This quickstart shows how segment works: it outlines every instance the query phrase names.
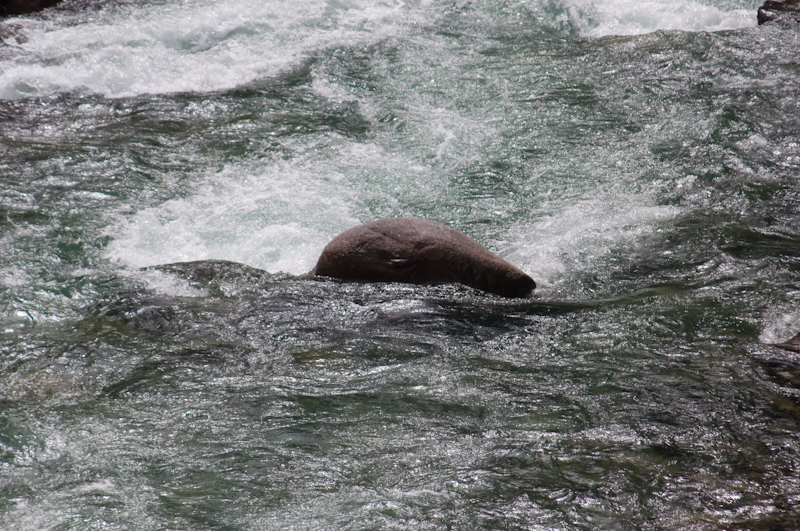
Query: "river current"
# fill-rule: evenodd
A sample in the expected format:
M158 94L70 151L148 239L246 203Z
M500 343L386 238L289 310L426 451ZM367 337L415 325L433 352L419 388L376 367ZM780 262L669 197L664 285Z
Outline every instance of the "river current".
M800 333L800 41L797 28L756 24L757 2L738 0L368 1L136 0L120 2L74 1L35 15L6 19L0 51L0 528L19 530L378 529L647 530L788 529L800 527L800 354L771 346ZM365 284L303 279L331 237L359 223L392 216L422 216L458 229L530 274L539 285L534 299L508 300L457 285Z

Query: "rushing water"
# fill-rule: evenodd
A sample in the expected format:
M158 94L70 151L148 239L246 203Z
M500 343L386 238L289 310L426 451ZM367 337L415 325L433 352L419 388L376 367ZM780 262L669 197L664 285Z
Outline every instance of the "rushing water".
M800 40L796 29L754 25L757 2L738 0L380 1L141 0L122 2L69 2L41 14L5 20L0 69L0 529L276 529L772 529L800 527L800 355L770 346L800 332ZM423 216L461 230L532 275L540 286L533 300L510 301L462 287L366 284L303 280L327 241L352 225L387 216ZM227 261L150 267L197 260Z

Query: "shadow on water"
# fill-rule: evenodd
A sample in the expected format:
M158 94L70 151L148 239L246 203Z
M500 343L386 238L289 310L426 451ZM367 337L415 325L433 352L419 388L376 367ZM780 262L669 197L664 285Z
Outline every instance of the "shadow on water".
M790 339L780 343L771 344L772 349L768 350L766 355L757 356L757 362L760 369L762 379L772 383L775 391L773 394L771 407L772 413L778 417L786 417L800 420L800 359L796 353L800 353L800 333Z
M351 357L354 351L365 360L396 362L429 356L450 347L465 348L509 334L539 329L552 319L582 312L612 309L650 297L672 294L676 288L665 286L640 290L623 296L587 301L556 301L541 299L505 299L456 284L422 286L406 284L348 282L271 273L238 263L216 260L166 264L143 269L136 277L141 288L114 293L94 306L89 316L76 326L76 333L89 338L98 338L125 351L136 350L139 354L120 379L106 383L102 391L111 397L152 385L161 385L191 368L218 371L222 365L245 366L253 356L302 364Z
M139 353L125 361L130 364L102 384L101 393L115 398L140 390L169 386L183 378L196 378L191 372L215 374L247 366L252 362L302 364L334 363L358 353L358 358L367 364L402 363L431 356L453 347L460 350L507 335L524 335L547 326L550 320L588 311L610 310L650 297L674 294L678 288L667 286L654 287L612 298L563 302L540 299L505 299L456 284L424 286L404 284L346 282L270 273L232 261L210 260L147 267L141 271L142 289L117 292L96 305L84 320L76 325L75 332L90 341L98 339L123 351Z
M273 274L238 263L219 260L208 260L161 265L147 268L145 272L157 271L186 281L201 297L154 295L144 291L123 304L139 304L134 314L127 310L132 325L143 330L169 330L177 312L193 310L217 312L218 316L234 325L242 325L255 315L262 316L261 323L278 326L285 321L298 331L308 327L318 334L323 322L339 322L347 328L358 322L371 339L378 331L441 332L450 335L482 336L523 326L532 318L539 316L556 316L591 310L603 310L626 305L645 298L679 294L683 291L679 286L665 285L646 288L615 297L580 301L555 301L535 296L528 299L508 299L488 294L457 284L429 285L353 282L284 274Z

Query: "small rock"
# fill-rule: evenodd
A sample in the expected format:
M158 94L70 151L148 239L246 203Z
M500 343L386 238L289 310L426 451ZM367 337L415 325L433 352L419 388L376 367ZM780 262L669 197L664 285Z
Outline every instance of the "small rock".
M7 44L9 39L13 39L18 44L23 44L29 39L21 32L22 26L15 24L6 24L0 23L0 40L2 43Z
M787 350L796 352L800 352L800 334L798 334L793 337L785 342L773 344L773 346Z
M774 21L782 23L796 24L800 24L800 0L767 0L758 10L757 14L758 24L760 25L765 23Z

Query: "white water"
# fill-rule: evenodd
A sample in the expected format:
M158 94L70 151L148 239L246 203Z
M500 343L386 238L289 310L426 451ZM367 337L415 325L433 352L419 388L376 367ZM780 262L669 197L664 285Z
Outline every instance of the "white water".
M5 196L0 190L0 343L2 378L0 528L302 529L695 528L702 525L746 528L746 521L796 510L798 454L797 380L772 374L796 369L795 358L760 366L759 359L781 356L762 343L785 340L800 329L797 307L797 115L792 64L763 62L770 38L797 35L776 27L717 34L692 33L755 25L755 7L737 2L473 1L414 4L353 2L175 2L15 19L30 40L0 49L0 91L12 101L0 101ZM330 237L359 222L401 214L430 217L460 229L533 275L543 297L525 302L490 300L457 287L377 286L288 280L205 283L139 267L188 260L226 259L274 272L305 273ZM595 38L670 30L639 37Z
M306 168L276 162L264 168L256 168L251 165L230 167L207 177L190 197L170 200L159 206L142 208L137 213L122 219L108 230L114 241L106 251L112 261L135 268L165 263L206 259L223 259L241 262L273 272L281 271L298 274L312 270L319 253L331 236L321 229L332 225L344 229L357 223L346 201L348 192L339 189L336 182L341 177L320 164Z
M379 40L395 32L395 19L403 17L402 3L381 2L374 6L357 2L314 2L231 0L225 2L193 1L76 15L74 20L45 21L21 18L14 21L28 40L20 46L21 54L0 66L0 98L10 99L71 91L95 93L114 98L145 94L191 91L202 92L232 88L255 79L276 75L301 60L307 53L337 45Z
M609 2L594 0L564 0L563 4L567 6L571 24L579 35L593 38L612 35L638 35L660 30L699 31L718 31L742 28L756 25L755 9L749 6L742 9L722 9L706 3L689 0L680 0L671 2L651 1L621 0Z
M453 169L483 157L479 146L489 146L497 134L489 113L475 115L452 109L441 99L409 99L419 81L398 80L397 98L405 98L416 135L409 135L406 147L379 143L325 138L301 141L291 162L261 159L207 171L188 194L160 205L132 206L136 213L117 218L107 231L113 240L105 254L112 262L134 268L169 262L209 259L233 260L273 272L305 273L311 269L324 244L337 233L353 225L383 216L420 215L403 205L426 202L447 204L449 192L447 178ZM41 75L20 82L21 72L8 72L16 81L2 83L7 94L22 86L51 86L51 90L82 89L112 97L153 92L218 90L279 74L311 54L343 44L354 47L412 35L425 21L428 6L386 2L304 3L297 9L287 5L235 3L191 5L190 9L159 6L96 22L75 39L73 27L41 32L42 45L35 33L27 47L45 56L61 46L74 47L58 65L33 67ZM479 234L470 234L535 276L541 287L556 285L573 271L592 267L613 248L630 246L678 214L678 208L655 206L651 191L629 190L607 178L614 191L602 193L602 182L569 191L542 203L539 216L486 239ZM753 25L752 11L747 19L741 10L728 11L695 2L651 3L567 1L562 5L576 34L589 37L613 34L637 34L661 29L716 30ZM358 92L313 71L312 90L329 101L357 101L370 120L376 121L379 104L370 93ZM433 53L440 44L434 36L410 36L416 47L405 51L410 64L432 65L455 52L449 49ZM460 82L457 72L447 79L455 66L419 68L419 73L446 88ZM515 9L542 9L539 5L518 4ZM384 91L394 90L394 82L387 79ZM421 159L417 144L429 152Z
M156 206L144 208L111 226L107 232L115 239L107 250L107 257L114 262L134 268L174 262L208 259L232 260L273 272L300 274L310 271L325 244L336 234L354 225L382 216L358 204L375 193L395 217L414 214L400 210L391 211L392 196L385 191L354 189L348 178L320 159L307 167L294 167L284 163L272 163L263 168L254 168L249 165L228 168L207 178L193 194ZM677 207L655 205L651 197L630 191L621 196L615 192L598 195L592 187L586 187L578 198L572 195L549 202L535 220L510 227L501 240L482 242L536 276L541 288L600 259L615 247L635 245L638 239L652 234L660 224L673 219L680 211ZM346 159L339 164L358 166L358 162L396 167L398 174L390 186L403 194L416 193L417 182L404 180L410 172L404 171L399 160L373 150L371 161ZM443 203L447 200L447 192L433 180L427 191Z
M221 170L199 163L199 177L186 193L163 204L128 204L123 214L110 212L106 233L112 240L104 253L111 262L133 268L169 262L217 258L237 261L274 272L304 273L312 268L321 249L333 235L355 224L388 215L418 215L403 206L416 202L446 203L450 192L447 179L454 169L482 159L481 146L489 146L497 132L489 113L474 115L445 106L443 98L410 99L424 80L396 80L406 85L396 95L405 99L415 133L401 149L392 144L317 137L300 141L292 161L265 159L230 164ZM117 98L148 94L223 90L284 73L320 51L346 45L352 49L391 39L409 38L421 55L405 51L410 64L432 65L454 51L437 49L437 38L416 34L442 6L421 3L349 1L267 2L244 0L213 2L200 0L147 6L129 6L50 19L20 17L14 20L28 40L0 62L0 98L11 99L73 91ZM534 274L542 286L555 283L574 268L585 268L615 246L629 246L678 214L678 209L654 205L652 191L630 190L615 184L613 192L601 193L602 182L559 194L542 202L539 215L481 242ZM556 6L577 36L633 35L660 30L716 31L755 25L754 11L691 1L657 2L565 0ZM356 91L313 72L312 90L329 101L356 101L373 122L380 106L369 93ZM474 4L483 16L506 17L523 13L543 14L544 4L519 2L496 8ZM428 66L417 70L422 77L450 74ZM460 82L456 71L453 77L430 81L443 86ZM544 25L563 23L538 17Z
M12 20L28 40L19 46L11 37L6 42L20 51L0 61L0 99L14 99L71 91L94 93L114 98L145 94L191 91L200 92L232 88L254 80L278 74L311 53L340 45L365 45L411 32L431 15L426 2L333 0L329 1L283 1L229 0L222 2L197 0L142 7L129 6L50 20L21 17ZM754 8L725 9L702 2L683 0L678 2L617 0L605 3L593 0L565 0L559 5L567 14L569 24L577 35L592 38L609 35L635 35L659 30L718 31L756 25ZM521 2L506 8L510 12L540 14L541 4Z
M249 0L214 2L200 0L72 13L62 17L20 17L13 20L28 40L19 46L11 38L0 62L0 98L13 99L73 91L115 98L152 94L224 90L291 71L308 58L341 46L354 50L391 39L401 42L408 73L402 78L386 78L378 96L313 70L310 89L324 101L358 103L361 114L374 124L393 100L403 101L408 134L357 140L322 134L291 141L292 160L263 158L256 152L251 160L228 162L221 171L215 161L192 160L193 183L179 195L161 204L133 203L108 211L106 233L111 239L103 254L114 264L133 268L180 261L224 258L271 271L301 274L310 270L327 240L350 226L384 216L439 214L441 222L462 223L465 217L446 212L453 207L451 177L465 167L480 164L504 127L495 117L515 108L488 102L484 112L456 109L450 102L460 98L461 69L473 59L424 29L442 15L443 7L433 2L359 1L260 2ZM599 145L584 167L564 169L591 176L595 183L569 184L541 198L532 217L510 221L504 232L467 233L533 275L542 288L555 287L574 273L600 265L610 251L628 248L680 214L680 208L657 205L658 190L627 186L624 179L592 169L609 148ZM689 1L655 2L567 0L553 4L523 2L502 4L460 3L448 8L474 22L477 14L507 24L508 18L530 13L526 23L554 27L568 26L574 36L634 35L663 29L713 31L755 25L754 11L739 5ZM474 203L501 220L505 214L503 204ZM480 72L480 78L502 86L503 80ZM636 175L642 168L619 167L620 174ZM434 205L423 212L408 205ZM558 14L554 20L544 11L554 8Z

